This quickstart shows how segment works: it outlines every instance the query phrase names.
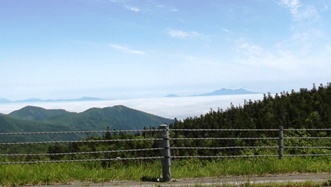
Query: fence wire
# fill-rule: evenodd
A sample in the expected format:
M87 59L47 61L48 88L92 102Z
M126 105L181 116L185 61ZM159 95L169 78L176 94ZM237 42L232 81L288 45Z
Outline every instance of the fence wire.
M283 131L331 131L331 129L326 128L322 129L294 129L288 128L290 129L283 129Z
M185 138L151 138L113 139L95 139L71 141L59 141L15 142L0 142L0 145L6 146L17 145L51 144L89 143L105 143L110 142L114 143L119 142L142 141L161 141L165 140L174 141L180 141L193 140L193 141L208 140L281 140L276 134L276 137L207 137ZM25 154L0 154L0 158L3 159L17 157L27 157L40 156L42 157L53 156L103 154L112 153L138 152L153 151L161 151L164 149L169 149L169 147L163 148L146 148L138 149L116 150L87 151L60 153L47 153ZM69 134L102 134L109 133L113 134L120 133L135 133L160 132L165 130L157 129L149 129L147 130L118 130L96 131L84 131L52 132L16 132L0 133L0 136L35 135L46 135ZM97 158L89 159L67 160L53 160L19 161L8 161L4 162L0 161L0 165L19 164L53 163L85 162L111 161L140 160L160 159L164 157L160 156L142 157L137 157L127 158ZM211 147L184 147L170 146L170 150L220 150L243 149L279 149L279 146L260 145L262 146L241 146ZM200 155L184 156L182 155L170 156L170 158L177 159L196 158L203 159L228 158L240 158L263 157L280 157L279 154L251 154L246 155ZM250 132L279 132L281 129L169 129L170 132ZM289 149L331 149L330 146L285 146L280 147L284 150ZM331 139L331 137L326 136L322 137L292 137L287 136L280 138L283 140L306 140ZM284 152L283 157L305 157L312 156L310 157L323 156L331 156L331 154L285 154ZM284 132L289 131L331 131L331 129L282 129Z
M327 156L331 156L331 154L286 154L282 156L287 157L312 157Z
M284 146L285 150L286 148L293 149L331 149L331 147L329 146Z
M189 149L188 150L192 149L209 150L216 150L233 149L273 149L277 148L277 149L280 147L276 146L231 146L233 147L229 146L231 147L171 147L171 150L185 150Z
M170 131L177 132L175 131L188 132L196 132L203 131L210 132L208 131L215 132L225 132L230 131L243 132L247 131L248 132L253 132L251 131L255 132L258 131L262 132L273 131L279 131L279 129L170 129Z
M257 138L243 137L235 137L231 138L168 138L171 140L277 140L280 138L266 137Z
M331 139L331 137L284 137L284 140L288 139L286 140L300 139Z
M202 131L206 131L206 132L210 131L214 132L221 131L227 132L228 131L232 131L241 132L248 131L246 132L258 131L262 132L279 131L279 129L171 129L169 130L174 132L178 131L195 132ZM283 129L283 131L331 131L331 129L327 128L321 129L293 129L289 128L291 129Z
M64 131L46 132L12 132L0 133L0 136L5 135L46 135L63 134L96 134L113 133L111 134L118 133L133 133L137 132L141 133L146 132L159 132L162 130L158 129L148 129L144 130L116 130L98 131Z
M64 143L98 143L115 142L119 142L136 141L148 141L163 140L160 138L146 138L142 139L118 139L100 140L88 140L70 141L49 141L31 142L1 142L0 145L20 145L37 144L47 144Z
M157 157L142 157L124 158L119 157L115 158L111 158L95 159L89 159L71 160L48 160L32 161L28 161L10 162L0 162L0 165L4 165L21 164L37 164L54 163L67 163L84 162L92 162L109 161L117 161L134 160L147 160L156 159L160 159L163 157L159 156L155 156Z
M224 155L216 156L172 156L171 158L177 159L194 158L208 159L215 158L245 158L262 157L277 157L280 155L267 154L269 155L230 155L222 156Z
M144 149L138 149L122 150L118 150L100 151L93 151L83 152L85 151L80 152L76 152L60 153L45 153L27 154L0 154L0 157L16 157L33 156L51 156L68 155L82 155L97 154L114 153L132 152L152 151L158 151L164 149L162 148L146 148Z

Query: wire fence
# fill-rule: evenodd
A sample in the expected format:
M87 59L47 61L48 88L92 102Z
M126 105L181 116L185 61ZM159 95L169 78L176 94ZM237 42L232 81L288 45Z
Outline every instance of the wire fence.
M171 129L167 126L163 125L164 128L140 130L122 130L88 131L52 132L8 132L0 133L0 165L19 164L54 163L116 161L170 159L183 159L194 158L205 159L230 158L277 157L281 159L284 157L331 156L330 129L284 129L281 127L278 129ZM70 135L80 134L87 135L85 139L79 140L60 140L66 135ZM58 139L53 137L47 141L37 137L46 135L59 135ZM21 141L16 141L17 137Z

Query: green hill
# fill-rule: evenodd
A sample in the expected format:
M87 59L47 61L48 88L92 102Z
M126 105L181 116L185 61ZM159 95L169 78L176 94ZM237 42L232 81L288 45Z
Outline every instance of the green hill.
M173 120L146 113L123 106L118 106L102 108L92 108L80 113L74 113L63 110L49 110L38 107L28 106L13 112L7 115L0 114L0 133L9 132L43 132L66 131L103 131L107 129L126 130L131 130L142 129L145 127L155 127L165 123L172 123ZM10 136L5 135L0 137L0 142L17 141L36 141L59 140L74 140L84 138L86 138L86 134L50 134L48 135L20 135Z
M0 133L17 132L45 132L66 131L70 131L73 129L71 128L66 126L47 123L48 122L32 121L16 119L6 115L1 114L0 117ZM57 135L7 135L3 135L1 136L0 137L0 142L13 141L43 141L50 140L56 136ZM77 135L70 136L64 135L60 135L60 139L63 140L70 140L79 138L79 136Z
M121 129L127 130L142 129L150 126L154 127L164 123L172 123L173 120L161 117L130 108L120 105L116 106L103 108L92 108L80 113L74 113L63 110L49 110L38 107L28 106L8 114L8 116L3 115L6 119L7 123L0 121L0 132L17 131L52 131L62 129L64 126L66 130L74 130L78 131L83 130L106 130L107 128L120 130Z
M127 130L142 129L150 126L154 127L164 123L171 123L174 121L169 119L164 118L137 110L132 109L121 105L118 106L102 108L92 108L85 111L81 113L66 115L55 117L49 120L51 122L55 124L60 124L68 126L77 130L104 130L108 127L111 129L123 130Z
M60 131L66 131L71 130L71 128L66 126L53 124L47 122L35 121L24 120L18 119L8 116L1 114L0 117L0 132L31 132Z
M52 109L48 110L40 107L31 106L27 106L19 110L11 112L8 116L19 119L35 121L40 121L49 119L56 116L66 115L71 113L61 109Z

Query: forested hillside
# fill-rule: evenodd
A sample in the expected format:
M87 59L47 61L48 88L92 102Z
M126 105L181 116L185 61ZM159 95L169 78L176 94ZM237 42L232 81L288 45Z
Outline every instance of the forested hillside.
M176 120L170 127L170 129L278 129L280 125L286 129L290 128L299 129L318 129L331 128L331 83L324 86L322 84L317 87L314 84L311 90L303 88L296 92L293 89L290 93L284 91L278 94L265 94L263 100L251 101L245 101L243 106L233 106L232 104L225 110L220 109L216 111L211 111L198 117L193 117L180 121ZM176 131L170 136L176 138L183 138L226 137L236 138L249 137L253 138L268 137L277 137L279 132L265 132L247 131L243 132L239 131L224 131L206 132L202 131L198 132L186 132ZM184 147L197 146L207 147L228 146L261 146L265 145L272 146L278 146L277 141L247 140L235 140L213 141L206 140L193 143L189 141L174 141L171 145ZM237 149L228 149L221 152L210 150L186 151L188 150L175 150L173 153L177 155L213 155L217 154L228 155L253 154L270 153L269 150L257 150L245 149L240 151ZM312 140L302 141L286 140L285 145L294 145L309 146L313 145L326 146L330 146L328 141ZM309 132L305 131L297 131L289 135L302 137L317 136L330 136L330 131ZM306 149L304 150L285 150L292 153L309 153L316 154L317 149ZM330 153L328 149L320 149L318 153Z
M108 129L125 130L141 130L146 127L154 127L166 123L171 124L173 120L147 113L120 105L117 106L101 108L92 108L80 113L69 112L61 109L58 110L48 109L32 106L28 106L13 112L7 115L0 114L0 133L5 133L12 132L16 133L23 132L49 132L62 131L66 132L71 131L104 131ZM61 133L57 134L48 134L42 135L38 134L30 135L6 135L0 136L0 143L7 142L28 142L51 141L57 141L80 140L92 135L89 134L72 134ZM22 145L14 145L10 146L6 145L0 145L0 149L2 152L15 153L20 153L24 152L28 153L39 152L46 152L48 145L41 145L37 144L28 146Z
M173 122L173 120L165 118L133 109L126 107L122 105L117 105L119 106L100 108L92 108L80 113L76 113L74 114L57 116L52 118L48 120L50 123L69 126L77 130L105 130L108 128L112 129L133 130L141 129L152 126L153 127L158 126L161 124L168 123L168 124Z
M10 117L9 116L0 114L0 131L1 133L10 132L35 132L42 131L40 132L51 131L65 131L72 130L70 129L72 128L61 125L56 125L38 121L30 121L17 119Z
M310 90L303 88L296 92L293 89L290 93L284 91L278 94L273 95L269 93L264 95L263 100L253 101L250 100L245 102L244 106L235 106L231 105L228 109L224 110L212 111L199 117L193 117L180 121L176 120L174 124L170 126L172 129L177 128L189 129L190 128L220 128L224 129L229 128L243 128L260 129L277 128L280 126L284 126L284 128L327 128L331 127L331 83L324 87L322 84L318 87L315 86Z
M23 108L6 115L0 114L0 133L17 132L43 132L66 131L103 131L107 129L115 129L134 130L157 126L164 123L171 124L173 120L154 115L120 105L119 106L100 108L92 108L80 113L69 112L61 109L48 109L32 106L27 106ZM35 141L58 140L75 140L84 138L87 136L83 134L75 134L71 135L65 134L60 134L56 135L36 135L22 136L18 135L14 136L0 136L0 142L21 141Z
M21 119L21 120L40 121L47 120L54 117L59 116L73 114L73 113L66 111L62 109L47 109L49 110L39 107L31 106L27 106L19 110L14 111L7 115L13 118Z
M120 130L119 129L131 130L136 129L143 129L144 127L155 126L165 123L171 124L173 120L154 115L120 105L117 106L101 108L92 108L80 113L69 112L61 109L53 110L55 109L48 109L32 106L28 106L13 112L7 115L2 115L3 120L0 117L0 132L8 132L47 131L65 131L72 130L70 131L102 130L106 130L107 128Z

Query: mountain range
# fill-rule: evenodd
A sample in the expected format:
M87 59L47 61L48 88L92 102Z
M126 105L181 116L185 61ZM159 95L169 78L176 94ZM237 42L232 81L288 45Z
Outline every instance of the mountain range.
M4 98L0 98L0 103L27 103L50 102L64 102L83 101L97 101L108 100L110 99L106 99L91 97L81 97L83 98L71 99L54 99L56 100L48 99L44 99L32 98L21 100L11 100ZM199 94L190 96L208 96L225 95L229 95L248 94L257 94L257 92L254 92L246 90L242 88L236 89L229 89L224 88L217 90L207 93ZM164 97L180 97L179 95L173 94L169 94Z
M79 101L97 101L106 100L104 99L92 97L81 97L83 98L73 99L54 99L56 100L48 99L45 100L36 98L31 98L23 100L15 100L15 101L4 98L0 98L0 103L19 103L36 102L62 102Z
M246 90L242 88L236 89L229 89L224 88L217 90L207 93L200 94L194 95L191 96L209 96L226 95L232 95L249 94L256 94L259 92L254 92ZM164 96L166 97L180 97L179 95L173 94L169 94L169 95Z
M106 130L107 128L111 129L122 130L120 129L131 130L142 129L145 127L155 127L165 123L169 124L173 122L173 120L165 118L126 107L122 105L117 105L117 106L102 108L92 108L80 113L70 112L60 109L51 109L51 110L33 106L27 106L21 109L12 112L7 115L1 114L0 117L0 132L11 132L56 131L91 131Z
M231 95L248 94L257 94L257 92L254 92L246 90L242 88L236 89L231 89L221 88L223 89L216 90L212 92L196 95L199 96L208 96L225 95Z

